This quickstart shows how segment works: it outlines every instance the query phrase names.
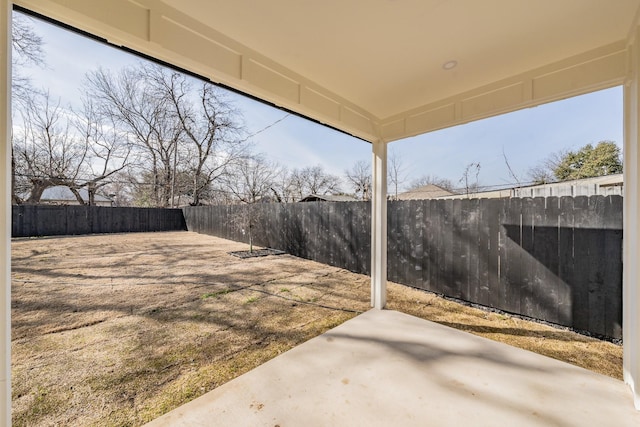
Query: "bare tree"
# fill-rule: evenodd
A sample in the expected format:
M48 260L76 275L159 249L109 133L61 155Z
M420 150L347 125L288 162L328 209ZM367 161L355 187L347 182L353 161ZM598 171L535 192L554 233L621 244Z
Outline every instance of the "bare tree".
M388 159L387 176L388 174L388 186L390 190L391 195L394 200L397 200L399 187L401 187L407 179L407 176L404 164L402 158L396 152L392 152Z
M151 197L143 196L147 201L156 206L173 206L182 194L188 194L193 205L202 204L203 196L212 197L213 182L226 174L228 169L246 153L246 147L241 114L223 95L219 89L207 82L196 85L194 80L181 73L153 64L142 64L126 68L114 75L102 69L89 73L86 79L85 88L101 107L103 113L112 117L138 148L140 160L135 168L136 186Z
M328 173L319 165L311 167L307 167L300 169L294 169L290 175L290 181L291 191L293 195L293 201L299 200L309 195L313 194L320 195L333 194L340 191L340 178Z
M88 152L87 143L80 138L75 137L70 130L71 126L65 115L59 101L53 101L47 92L33 97L21 112L23 128L14 134L14 151L16 180L30 188L30 192L27 202L32 203L38 203L44 190L51 186L64 185L69 187L81 203L84 202L77 191L77 181L82 171Z
M556 181L554 175L544 165L540 164L529 169L528 175L535 185L541 184L545 184L550 183Z
M528 174L529 178L536 184L544 184L554 182L556 182L555 171L562 162L567 156L569 151L565 149L550 154L549 156L541 161L535 166L529 169Z
M35 32L29 18L25 15L19 12L14 12L12 16L12 35L11 39L12 47L12 105L13 109L12 114L16 114L20 110L27 107L34 102L32 98L39 92L33 88L30 78L25 73L25 69L29 66L34 66L43 67L45 63L44 59L45 57L42 38ZM21 200L17 193L21 190L18 186L22 183L22 190L25 190L24 179L16 176L16 162L12 146L12 179L11 186L13 203L20 203Z
M50 187L60 185L67 186L74 194L80 204L94 204L94 198L97 190L108 183L109 178L126 167L130 150L130 146L117 135L112 123L102 123L89 102L84 104L84 108L80 113L76 114L61 107L60 101L53 101L47 92L35 94L27 105L21 109L22 126L14 134L15 173L21 192L29 192L28 203L38 203L44 190ZM78 191L82 188L86 188L90 196L85 200Z
M45 53L43 47L43 41L40 35L35 32L30 18L19 12L15 12L12 16L12 97L15 105L19 106L27 101L34 90L31 84L31 80L25 73L24 69L29 66L45 67Z
M171 201L171 187L177 153L177 145L183 131L171 105L169 100L152 90L143 65L136 67L127 67L115 75L104 69L98 69L87 74L84 88L88 96L94 99L102 114L111 117L128 134L132 142L140 151L140 162L137 166L141 175L151 178L151 193L153 205L164 207L169 206Z
M157 65L151 64L142 66L142 71L159 98L166 100L173 110L182 130L182 137L180 147L183 151L181 166L191 175L191 184L188 191L192 198L192 205L199 205L203 194L215 180L224 175L227 168L231 167L243 157L246 151L246 145L241 137L244 132L244 128L241 122L241 114L218 88L207 82L202 82L196 92L193 88L192 81L183 74ZM173 177L175 183L177 171Z
M286 167L278 165L278 173L274 176L270 190L276 201L280 203L289 203L295 201L295 194L291 179L292 173Z
M480 163L471 163L466 166L463 175L459 182L463 184L465 189L465 193L467 196L478 191L478 178L480 171L481 167Z
M351 169L345 171L346 180L353 190L357 199L368 201L371 196L372 174L370 164L363 161L358 161L353 165Z
M271 196L274 183L279 173L279 169L277 165L268 161L264 155L258 154L259 155L248 156L238 161L224 178L224 185L237 201L248 204L260 202Z
M502 152L504 160L510 176L516 183L519 186L521 186L521 180L515 173L511 167L503 146Z
M102 194L109 197L117 207L126 206L133 206L133 199L132 188L130 182L132 181L128 178L126 169L111 176L109 180L105 182L101 189Z
M86 187L88 194L88 205L94 205L96 192L102 187L110 183L110 178L117 175L129 166L129 162L132 150L132 145L123 133L118 130L113 117L100 115L92 99L84 98L83 107L80 113L75 116L75 127L83 139L88 152L82 175L76 181L77 187Z
M230 173L224 177L225 186L235 199L246 206L238 213L238 217L231 219L242 227L243 233L248 234L250 249L248 250L253 251L253 243L254 237L260 218L260 214L255 204L268 200L272 189L274 180L279 172L277 165L270 162L262 155L249 156L236 163Z

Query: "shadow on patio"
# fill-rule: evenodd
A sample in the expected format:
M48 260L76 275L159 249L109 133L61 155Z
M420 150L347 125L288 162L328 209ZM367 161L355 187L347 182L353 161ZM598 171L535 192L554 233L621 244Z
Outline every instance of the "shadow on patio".
M599 425L634 426L640 424L640 414L634 410L631 393L622 382L568 364L397 312L372 310L360 315L152 422L148 426L183 425L319 425L401 425L405 426L490 425L544 426Z

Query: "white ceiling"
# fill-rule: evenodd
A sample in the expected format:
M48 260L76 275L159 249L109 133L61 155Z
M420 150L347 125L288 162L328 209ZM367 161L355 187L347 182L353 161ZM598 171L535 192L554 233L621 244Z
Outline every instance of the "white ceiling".
M359 0L237 0L229 1L167 0L166 3L354 103L381 119L514 75L626 38L638 9L639 0ZM443 70L442 64L455 59L459 65L450 71Z
M126 47L170 63L340 129L370 141L389 141L624 83L628 70L628 42L639 24L640 0L108 0L13 0L18 5ZM457 66L449 71L442 68L447 61L457 61Z

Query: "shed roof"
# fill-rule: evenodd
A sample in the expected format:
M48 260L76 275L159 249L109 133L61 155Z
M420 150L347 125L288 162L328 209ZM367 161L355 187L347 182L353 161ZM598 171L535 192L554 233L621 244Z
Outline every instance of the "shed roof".
M399 194L398 193L397 200L410 200L427 199L431 199L448 196L455 194L436 185L432 184L428 184Z
M75 202L78 200L68 186L53 186L44 190L41 196L40 201L46 201ZM77 190L84 201L89 201L89 196L88 192L85 188L81 188ZM93 199L97 202L111 202L112 200L106 197L96 194ZM27 193L25 198L30 197Z

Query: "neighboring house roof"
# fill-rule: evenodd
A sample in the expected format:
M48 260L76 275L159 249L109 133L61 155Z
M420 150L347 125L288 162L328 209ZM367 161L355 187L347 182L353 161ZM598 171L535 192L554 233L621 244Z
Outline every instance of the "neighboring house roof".
M431 199L448 196L455 194L438 186L433 184L429 184L398 194L397 200L410 200Z
M40 199L41 202L71 202L76 203L77 199L68 186L54 186L46 189L43 192ZM94 199L96 203L100 202L105 203L111 203L113 200L95 193ZM89 198L89 194L85 187L77 190L84 201L88 202ZM29 197L29 193L25 193L23 199L27 199Z
M496 190L465 194L442 197L444 199L475 198L543 197L583 196L600 195L622 195L623 178L623 174L615 174L605 176L595 177L543 184L520 187L506 188Z
M514 197L520 197L581 196L622 194L623 174L615 174L603 176L565 181L519 188L514 188Z
M624 175L625 174L619 173L621 174L607 175L609 176L599 177L601 180L597 182L600 187L617 186L622 186L624 181L623 179Z
M326 201L335 202L342 202L357 201L357 199L351 196L343 195L320 195L312 194L300 200L300 202Z
M471 198L475 199L480 198L506 198L513 197L514 188L506 188L504 189L486 191L466 193L449 195L450 196L439 197L439 199L464 199Z

